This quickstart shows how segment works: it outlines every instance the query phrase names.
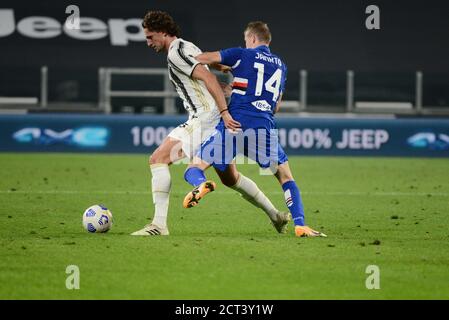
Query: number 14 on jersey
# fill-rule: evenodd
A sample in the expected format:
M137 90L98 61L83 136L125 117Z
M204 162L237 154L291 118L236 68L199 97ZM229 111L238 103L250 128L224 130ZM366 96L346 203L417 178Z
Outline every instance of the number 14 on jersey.
M255 92L255 96L262 96L263 87L265 87L265 90L273 94L272 102L276 102L278 98L282 75L282 70L278 68L268 80L264 83L264 71L265 67L263 63L255 62L253 67L257 69L257 79Z

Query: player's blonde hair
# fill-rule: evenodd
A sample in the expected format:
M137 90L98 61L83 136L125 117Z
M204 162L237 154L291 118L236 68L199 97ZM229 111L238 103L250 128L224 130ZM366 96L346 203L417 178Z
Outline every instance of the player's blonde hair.
M249 22L245 30L248 34L252 34L256 36L258 40L263 42L270 43L272 38L271 33L267 24L261 21L252 21L254 22Z

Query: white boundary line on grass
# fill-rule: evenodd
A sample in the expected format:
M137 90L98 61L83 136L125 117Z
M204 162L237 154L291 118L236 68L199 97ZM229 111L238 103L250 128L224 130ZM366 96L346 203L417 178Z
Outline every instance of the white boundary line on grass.
M448 197L449 193L443 192L360 192L356 191L352 192L351 191L345 192L311 192L305 191L300 193L303 195L320 196L396 196L411 196L426 197L430 196L441 197ZM14 190L16 191L8 190L0 190L0 194L76 194L80 194L123 195L151 195L151 191L88 191L66 190ZM237 193L234 191L215 191L216 194L232 194ZM284 192L276 191L274 192L266 192L266 194L282 194ZM170 192L173 194L186 194L188 191L184 193L178 192Z

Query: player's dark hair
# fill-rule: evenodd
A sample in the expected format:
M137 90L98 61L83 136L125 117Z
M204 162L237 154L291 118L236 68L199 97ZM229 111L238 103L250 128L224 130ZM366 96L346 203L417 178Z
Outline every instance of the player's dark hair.
M258 39L258 40L263 42L270 43L271 41L271 33L267 24L261 21L252 21L254 22L249 22L245 30L246 31L250 34L254 34Z
M180 37L180 29L173 19L168 13L161 11L148 11L143 18L142 27L147 29L153 32L162 32L166 33L171 36Z

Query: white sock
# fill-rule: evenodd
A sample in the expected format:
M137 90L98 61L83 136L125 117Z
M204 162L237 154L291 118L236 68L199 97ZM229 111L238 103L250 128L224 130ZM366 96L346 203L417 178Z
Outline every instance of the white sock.
M231 188L239 192L243 197L246 200L255 206L262 209L272 220L276 219L276 215L278 211L273 205L272 203L258 187L255 182L248 178L241 173L237 183L233 186Z
M169 202L169 195L171 184L171 179L169 169L167 164L155 164L150 166L152 175L152 179L151 182L152 186L152 190L153 202L155 206L155 211L152 223L153 223L162 228L167 228L167 218Z

